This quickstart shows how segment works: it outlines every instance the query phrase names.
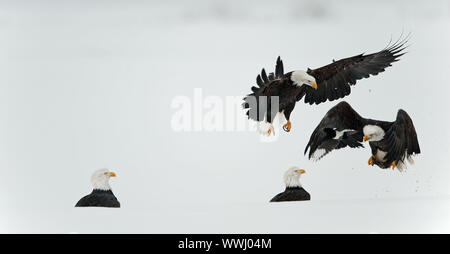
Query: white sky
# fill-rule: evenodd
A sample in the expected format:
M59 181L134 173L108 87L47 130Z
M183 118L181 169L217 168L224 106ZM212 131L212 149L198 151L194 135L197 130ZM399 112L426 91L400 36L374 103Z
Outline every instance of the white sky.
M431 4L427 1L287 1L283 2L239 1L133 1L86 1L80 4L56 1L1 1L0 6L0 207L0 232L46 232L57 233L80 232L212 233L384 232L450 232L450 170L448 163L450 134L447 130L449 101L448 68L450 64L450 1L437 1ZM406 110L413 119L423 154L415 158L416 164L403 173L366 166L371 149L335 151L316 164L307 160L302 153L311 133L325 113L336 101L314 106L299 103L291 116L292 128L291 133L283 133L277 142L263 144L255 132L174 132L171 128L171 101L176 95L193 96L194 88L203 88L204 96L234 96L248 94L261 67L273 71L276 57L281 54L286 71L319 67L339 58L382 49L393 35L395 39L403 31L412 33L410 52L379 76L359 81L346 99L362 116L393 121L399 108ZM91 191L89 180L93 171L103 167L111 168L119 176L110 182L123 207L118 210L73 208L77 200ZM284 204L269 204L268 200L284 189L282 178L284 171L294 164L308 171L300 181L313 197L310 203Z

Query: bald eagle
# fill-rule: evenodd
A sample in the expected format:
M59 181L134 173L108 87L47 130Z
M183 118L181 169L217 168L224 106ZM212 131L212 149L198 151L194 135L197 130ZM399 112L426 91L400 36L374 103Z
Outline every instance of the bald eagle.
M120 207L120 203L115 196L112 191L109 184L109 179L116 176L115 172L111 172L107 169L99 169L92 174L91 181L93 187L93 191L89 195L85 196L78 201L75 206L76 207Z
M309 159L314 159L318 160L333 150L348 147L354 148L363 147L362 142L368 141L371 148L372 155L367 163L372 166L376 165L382 168L397 168L400 172L406 167L405 160L408 160L412 165L413 161L411 155L420 154L420 149L415 128L411 119L407 113L402 109L398 110L397 116L394 122L375 120L361 117L347 102L343 101L338 104L329 110L314 131L311 136L305 150L305 155L309 148Z
M305 190L304 190L299 181L300 176L306 172L305 170L296 167L292 167L286 171L284 175L284 179L286 186L286 188L284 192L278 194L269 201L271 202L294 201L310 200L310 194Z
M256 80L257 86L251 87L252 93L247 95L244 99L243 107L248 110L246 113L249 119L255 120L259 123L260 131L265 134L269 135L275 131L272 122L276 115L279 114L286 119L286 124L283 125L283 129L288 133L291 129L290 115L294 108L296 103L304 97L304 102L311 104L318 104L328 100L331 101L342 98L350 94L351 90L351 85L355 85L356 81L382 72L394 62L398 61L405 47L408 37L388 46L384 49L376 53L366 55L362 54L332 62L332 63L316 69L298 70L284 73L283 62L279 56L276 62L275 72L268 75L263 68L261 74L257 76Z

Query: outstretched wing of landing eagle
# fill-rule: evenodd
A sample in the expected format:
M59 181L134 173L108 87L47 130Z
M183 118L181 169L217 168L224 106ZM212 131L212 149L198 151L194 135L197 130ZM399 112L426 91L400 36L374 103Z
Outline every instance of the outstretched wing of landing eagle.
M348 146L353 148L358 147L364 147L361 143L363 140L363 133L362 129L365 124L366 120L359 115L348 103L344 101L338 104L327 112L327 113L313 132L305 149L305 155L309 148L309 159L314 159L318 160L333 150L343 148Z
M413 154L420 154L420 149L415 128L413 124L412 120L409 116L405 111L400 109L397 114L396 120L392 124L390 128L386 132L384 136L383 140L377 142L377 146L380 150L387 151L386 155L384 156L385 164L390 166L394 161L396 165L397 163L405 161L405 157L410 161Z
M403 51L407 42L407 38L397 42L376 53L366 55L362 54L332 62L331 64L315 69L309 69L305 71L298 70L284 73L283 61L278 57L276 65L275 72L268 75L263 68L261 74L257 76L256 80L257 86L251 87L252 93L248 94L244 99L243 108L248 109L247 114L248 118L260 122L267 122L271 128L266 133L270 135L273 130L272 121L277 113L282 113L288 122L283 127L285 131L290 131L291 127L290 119L290 115L295 106L295 103L305 97L304 103L314 104L318 104L328 100L331 101L342 98L350 94L351 90L350 86L356 84L356 81L382 72L394 62L398 61L400 56L404 55Z
M405 53L401 53L404 48L405 40L399 44L396 44L381 51L373 54L366 55L362 54L348 58L342 59L317 69L308 69L307 73L315 78L318 85L317 90L315 90L309 87L305 87L306 90L305 103L314 104L312 103L318 104L327 100L332 101L349 95L351 90L350 85L355 85L357 80L367 78L371 75L376 75L382 72L394 62L398 61L398 58Z

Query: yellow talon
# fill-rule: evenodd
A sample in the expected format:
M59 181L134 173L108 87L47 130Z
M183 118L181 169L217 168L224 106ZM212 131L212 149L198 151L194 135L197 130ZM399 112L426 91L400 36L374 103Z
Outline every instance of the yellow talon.
M287 132L289 132L291 129L291 121L290 123L289 119L285 125L283 125L283 129Z
M396 166L396 162L394 160L389 167L390 169L391 167L393 171L394 170Z
M374 164L375 156L372 155L369 159L368 161L368 165L373 166Z
M273 133L275 136L275 133L273 125L270 125L269 130L268 128L267 135L269 136Z

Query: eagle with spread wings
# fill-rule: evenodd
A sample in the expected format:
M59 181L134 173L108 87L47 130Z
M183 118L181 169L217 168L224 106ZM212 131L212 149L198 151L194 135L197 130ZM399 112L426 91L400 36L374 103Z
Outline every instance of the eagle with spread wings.
M376 75L382 72L394 62L398 61L400 56L404 54L408 37L402 40L400 39L378 52L370 54L362 54L332 62L332 63L316 69L298 70L285 73L282 60L279 56L276 62L275 72L267 74L263 68L261 74L257 76L256 81L257 86L251 87L252 93L247 95L244 99L243 106L249 119L255 120L259 123L267 123L260 130L263 134L270 135L275 132L272 122L278 113L287 120L282 128L288 133L291 129L290 116L297 102L304 98L304 102L312 105L335 100L345 97L351 93L351 86L356 84L357 80L370 77L372 75Z
M395 121L381 121L362 117L346 102L344 101L339 103L328 111L319 124L314 130L306 147L305 154L309 151L308 158L318 160L322 158L333 150L348 147L354 148L363 147L362 142L368 141L371 148L372 156L369 158L368 165L376 165L382 168L396 168L400 171L406 167L406 160L410 163L414 163L412 156L420 153L420 148L415 128L412 120L405 110L399 109Z

